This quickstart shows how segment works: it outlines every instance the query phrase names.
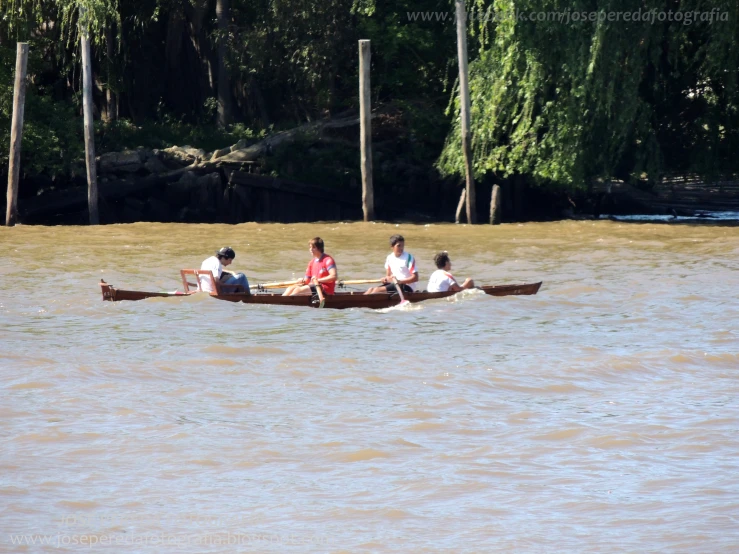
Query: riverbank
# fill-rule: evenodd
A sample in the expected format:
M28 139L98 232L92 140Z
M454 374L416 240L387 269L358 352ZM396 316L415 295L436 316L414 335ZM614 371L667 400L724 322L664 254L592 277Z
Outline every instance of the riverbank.
M191 146L144 147L104 153L97 157L101 223L160 222L206 223L238 223L248 221L285 222L361 219L361 173L359 169L358 121L354 116L312 123L266 136L246 131L219 134L219 138L242 136L237 142L209 150ZM706 183L695 176L671 176L650 187L638 187L619 181L597 182L574 193L554 186L535 186L519 175L509 179L486 178L477 182L477 221L488 221L492 185L500 186L502 222L545 221L564 219L598 219L602 217L650 216L653 221L732 219L711 213L739 212L739 186L732 176ZM376 219L390 221L453 222L462 185L457 179L442 178L434 167L434 152L429 143L421 149L402 122L404 114L392 110L374 116L373 152ZM19 200L20 222L28 224L85 224L87 220L87 186L81 176L84 166L73 167L67 182L35 176L22 181ZM140 135L123 136L120 128L101 142L109 146L132 140ZM213 146L215 136L200 133L204 142ZM161 145L161 137L149 140Z

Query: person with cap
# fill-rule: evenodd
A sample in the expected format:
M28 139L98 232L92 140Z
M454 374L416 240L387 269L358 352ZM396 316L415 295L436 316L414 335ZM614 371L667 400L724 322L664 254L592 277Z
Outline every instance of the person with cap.
M470 289L474 287L474 281L469 277L460 285L451 273L451 261L449 257L448 252L444 251L437 254L434 258L435 265L437 266L437 270L433 272L429 280L427 288L427 292L444 292L450 290L456 292L466 289Z
M245 292L249 294L250 290L247 278L243 273L233 273L223 270L224 266L230 265L235 257L235 251L230 247L227 246L220 249L215 255L208 258L201 264L201 270L208 270L212 272L214 279L223 285L231 285L226 292ZM200 275L200 281L201 289L205 292L212 292L210 280L206 277Z
M324 241L319 237L315 237L309 241L309 248L313 258L307 267L305 277L301 279L294 285L289 287L282 296L305 295L316 294L316 287L320 285L322 292L326 295L334 295L336 283L338 276L336 264L333 258L324 252Z
M418 271L416 267L415 258L409 253L404 251L405 244L403 235L395 234L390 237L390 245L393 251L387 256L385 264L386 274L381 280L382 284L377 287L373 287L368 289L365 294L385 293L396 292L396 286L393 279L400 285L404 293L413 293L416 288L415 284L419 279Z

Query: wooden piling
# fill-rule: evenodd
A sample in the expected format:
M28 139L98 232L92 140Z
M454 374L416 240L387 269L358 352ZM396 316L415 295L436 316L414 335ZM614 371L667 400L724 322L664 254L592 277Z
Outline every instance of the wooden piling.
M89 221L91 225L99 225L98 194L96 165L95 154L92 90L93 84L92 79L90 41L85 9L80 7L80 37L82 57L84 133L88 187L88 199Z
M360 65L359 72L360 114L360 132L362 187L362 207L365 221L371 221L375 220L374 202L371 131L371 101L370 68L371 57L370 40L359 40Z
M500 224L501 214L501 209L500 186L496 184L497 185L493 185L491 197L489 223L492 225L496 225Z
M15 75L13 109L11 128L7 197L6 226L14 226L18 220L17 201L20 172L21 150L26 87L27 63L29 48L27 43L17 43L17 51Z
M466 210L468 223L475 224L476 220L475 186L472 167L470 118L470 101L468 71L466 13L465 0L456 0L456 9L457 31L460 95L462 144L464 156L466 184Z
M466 192L467 192L465 188L463 188L460 197L456 211L455 216L455 222L459 225L464 205L465 207Z

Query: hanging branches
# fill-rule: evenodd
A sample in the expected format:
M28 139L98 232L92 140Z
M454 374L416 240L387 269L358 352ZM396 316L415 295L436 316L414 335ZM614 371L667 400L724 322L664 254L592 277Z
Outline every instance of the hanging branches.
M516 173L528 174L539 182L550 182L573 188L586 186L592 177L638 178L646 174L651 178L668 169L704 171L711 167L737 168L730 151L736 148L739 130L737 76L739 39L736 2L722 0L709 6L727 17L707 21L702 0L572 0L564 3L558 0L496 0L489 2L479 1L478 9L485 7L497 17L478 26L484 38L479 56L471 65L473 148L477 176L492 172L504 177ZM573 13L678 12L691 13L691 23L672 21L610 21L605 18L576 23L560 21L550 15L564 12ZM461 174L463 166L456 121L437 165L446 174Z
M5 14L3 22L16 40L29 40L36 29L45 25L51 25L58 26L64 39L70 43L76 41L77 37L80 13L84 13L85 22L95 43L102 43L104 39L104 30L114 23L120 24L118 0L0 0L0 12Z

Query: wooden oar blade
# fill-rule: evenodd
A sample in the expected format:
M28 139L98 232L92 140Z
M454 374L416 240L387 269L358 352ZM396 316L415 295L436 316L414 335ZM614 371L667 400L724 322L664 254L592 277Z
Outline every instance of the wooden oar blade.
M401 300L399 306L403 306L409 304L411 303L407 300L405 298L402 291L402 286L399 282L398 284L397 278L393 275L392 280L395 286L397 292Z
M319 308L323 308L325 305L325 297L322 288L322 287L314 278L314 284L318 298L319 298Z

